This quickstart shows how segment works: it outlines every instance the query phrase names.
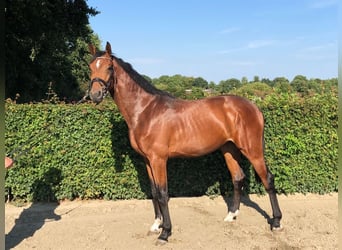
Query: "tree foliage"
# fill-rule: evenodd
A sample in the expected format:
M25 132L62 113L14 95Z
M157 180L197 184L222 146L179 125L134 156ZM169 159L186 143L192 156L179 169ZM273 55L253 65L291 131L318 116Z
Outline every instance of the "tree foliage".
M160 77L152 79L146 76L145 77L157 87L171 93L177 97L189 99L196 99L210 95L231 94L235 94L253 98L258 97L263 97L266 95L274 92L279 93L296 93L302 96L335 92L337 91L337 78L325 79L320 79L316 78L308 79L304 76L301 75L295 76L291 82L285 77L277 77L272 80L265 78L263 78L258 82L253 81L259 79L259 77L255 75L254 80L250 81L244 76L241 81L235 78L231 78L220 81L217 85L213 82L208 83L205 79L198 77L197 78L178 75L170 76L164 75ZM198 84L199 81L202 84Z
M309 88L308 81L306 77L302 75L299 75L295 76L291 83L292 86L294 90L300 93L304 94L308 94Z
M217 89L221 94L228 93L231 91L236 89L242 86L241 82L238 79L232 78L224 81L220 81Z
M203 90L209 86L207 81L200 77L188 77L177 74L173 76L166 76L166 75L156 78L152 80L152 84L158 88L171 93L177 97L187 99L196 99L204 97L204 93Z
M251 99L255 99L257 97L263 98L273 92L273 88L268 85L265 83L258 82L251 84L247 84L241 87L230 92L232 94L233 94L246 97Z
M95 9L88 7L85 0L53 0L33 1L23 0L6 0L5 17L6 24L5 37L5 44L6 58L5 62L6 74L6 97L14 98L18 92L21 96L19 100L23 102L37 100L41 100L46 94L49 84L52 83L56 91L60 97L73 98L77 98L80 93L80 83L85 79L84 72L75 72L80 69L84 71L83 62L86 58L82 43L94 42L98 44L98 39L93 33L91 29L88 25L88 17L96 15L98 13Z

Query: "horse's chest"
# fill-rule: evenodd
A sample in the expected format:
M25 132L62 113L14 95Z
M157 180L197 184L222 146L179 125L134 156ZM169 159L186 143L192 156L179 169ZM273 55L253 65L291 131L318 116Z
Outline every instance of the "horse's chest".
M139 148L138 145L136 136L131 129L129 132L129 137L132 148L136 151L141 154L142 153Z

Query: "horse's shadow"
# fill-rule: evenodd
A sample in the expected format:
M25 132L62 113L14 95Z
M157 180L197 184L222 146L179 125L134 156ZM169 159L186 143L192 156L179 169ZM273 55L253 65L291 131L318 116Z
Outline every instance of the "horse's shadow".
M44 224L52 221L56 221L61 219L60 215L55 214L55 209L60 205L56 202L43 203L39 202L33 202L31 206L23 210L19 217L15 220L15 224L9 233L5 237L5 249L11 249L15 247L19 244L24 240L34 235L36 231L43 227ZM36 181L32 186L34 191L33 196L33 200L37 200L40 196L42 191L46 194L46 200L56 201L56 197L54 196L54 192L52 186L60 182L61 178L61 173L59 169L52 168L45 173L43 177Z
M259 205L250 199L249 195L243 195L245 196L241 196L241 203L247 207L250 207L257 211L258 213L266 219L268 224L271 226L272 224L272 220L273 220L266 211L262 209ZM223 196L222 196L228 208L233 205L233 197Z
M122 156L127 156L134 164L135 169L138 175L138 179L141 190L145 196L145 197L150 198L152 197L151 192L150 184L147 173L145 164L143 158L136 152L132 148L129 140L127 126L126 122L122 119L116 119L112 116L111 123L113 126L111 133L112 149L114 159L115 163L115 167L118 172L124 171L124 167L126 163L125 161L126 159ZM122 133L122 131L127 131L127 133ZM120 145L120 147L117 146Z
M252 165L250 163L243 155L241 160L240 165L243 170L245 174L245 179L243 185L243 189L241 197L241 203L247 207L253 208L253 209L266 219L268 224L269 224L270 228L272 228L273 220L268 213L264 210L255 202L251 200L249 195L250 191L250 186L253 178L255 178L255 184L259 185L259 189L260 188L264 189L261 186L261 181L259 177L255 172ZM227 210L230 206L233 206L233 196L222 195L223 198L227 206ZM222 189L226 188L224 187L226 186L221 183L220 182L221 194L223 194Z

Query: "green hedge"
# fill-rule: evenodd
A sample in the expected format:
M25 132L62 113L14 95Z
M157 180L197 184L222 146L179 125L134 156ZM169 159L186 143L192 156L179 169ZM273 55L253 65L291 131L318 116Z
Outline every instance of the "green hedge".
M143 161L139 155L132 150L128 138L126 124L113 103L109 102L96 106L89 104L75 105L57 104L17 104L7 101L5 122L6 126L6 138L5 143L7 152L13 152L17 159L16 166L6 172L6 192L16 199L43 201L80 198L87 199L101 198L108 199L125 199L136 198L141 199L150 197L150 186ZM282 193L306 192L324 193L337 191L337 95L317 95L301 98L294 94L273 94L267 96L262 100L254 100L263 111L266 122L265 136L266 142L266 159L271 170L275 175L276 188ZM168 165L169 191L171 196L179 196L216 195L221 194L230 195L232 191L231 179L220 153L215 152L206 156L190 159L170 159ZM248 161L244 158L242 166L247 176L244 191L248 193L263 193L264 189L255 175Z

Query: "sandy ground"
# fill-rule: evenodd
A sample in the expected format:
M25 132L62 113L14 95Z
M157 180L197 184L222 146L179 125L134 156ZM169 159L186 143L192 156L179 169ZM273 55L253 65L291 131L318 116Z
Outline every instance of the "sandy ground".
M268 196L252 196L244 198L240 208L240 214L236 221L230 223L223 220L227 212L227 202L221 197L211 199L207 197L183 198L171 198L169 203L171 217L173 225L173 233L166 245L160 246L155 246L157 235L148 235L147 232L153 221L153 209L151 200L106 201L69 201L58 204L48 203L33 203L20 208L10 204L5 205L5 219L6 249L93 249L256 249L338 249L338 228L337 224L338 210L338 194L320 195L303 195L279 196L279 201L283 214L282 224L284 228L282 232L271 232L268 223L268 219L272 214Z

